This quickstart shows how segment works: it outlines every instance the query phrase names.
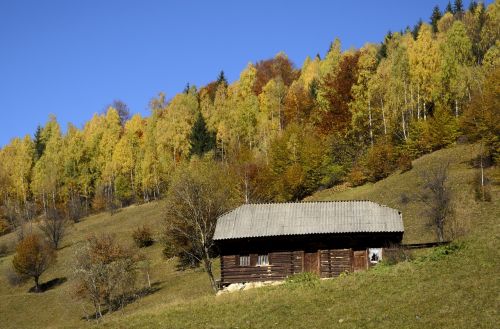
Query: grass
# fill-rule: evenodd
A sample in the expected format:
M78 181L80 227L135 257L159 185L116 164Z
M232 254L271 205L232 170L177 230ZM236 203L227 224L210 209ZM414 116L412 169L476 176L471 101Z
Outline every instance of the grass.
M421 184L420 173L439 163L449 163L449 184L453 194L453 200L456 218L460 220L460 224L469 231L472 225L473 214L482 204L473 203L472 182L476 172L470 167L468 162L479 154L479 147L472 145L459 145L454 147L425 155L413 162L413 169L403 173L398 172L374 184L369 183L359 187L344 189L338 193L333 189L321 191L307 198L308 201L340 200L367 199L401 210L403 214L403 219L405 228L404 243L415 243L436 241L435 232L428 226L429 222L423 211L423 203L419 201L418 192Z
M424 170L434 163L450 161L450 184L454 194L457 221L467 228L467 234L455 245L446 249L442 247L423 252L414 261L376 267L370 270L312 284L309 279L297 284L268 287L218 296L212 296L206 274L199 270L180 272L175 270L174 261L165 261L161 255L161 246L157 243L144 252L151 262L152 278L159 290L127 306L124 310L107 315L97 327L112 328L403 328L495 328L500 321L498 314L500 308L499 253L499 171L491 169L486 173L497 183L492 188L493 202L479 203L474 201L470 182L476 171L468 167L468 162L478 151L473 145L461 145L425 156L413 162L414 169L405 173L397 173L380 182L338 192L326 190L313 195L309 200L356 199L370 199L402 210L405 223L405 243L434 241L435 237L420 209L421 205L413 195L418 188L418 170ZM42 276L42 281L66 277L66 282L42 294L27 293L32 283L13 288L7 285L4 277L0 276L0 321L2 328L77 327L93 327L94 323L83 320L82 304L74 299L70 293L72 284L71 265L74 250L87 234L94 232L113 232L121 242L132 243L131 233L138 225L147 224L154 229L161 219L161 202L126 208L115 215L101 214L87 218L74 226L58 254L58 265ZM0 274L10 266L12 255L0 259ZM14 234L0 237L0 242L14 239Z
M133 245L132 233L138 226L146 224L155 229L158 236L163 203L157 202L138 206L132 206L124 209L112 216L106 213L91 216L72 226L64 240L58 254L57 264L41 276L41 283L57 278L67 278L64 283L52 289L40 294L27 293L33 285L32 280L18 287L10 287L6 279L5 274L11 266L12 255L0 259L0 328L39 328L80 327L90 325L81 318L85 315L84 307L90 308L73 296L72 291L74 282L72 273L73 257L76 249L89 234L112 233L121 243ZM177 271L174 260L167 261L163 258L161 243L156 243L152 246L141 250L150 261L151 276L154 286L158 291L129 305L126 311L131 312L160 303L174 304L183 301L188 301L201 295L211 295L211 289L205 274L200 270ZM16 238L15 233L0 237L0 242L12 243ZM140 278L140 284L145 284L145 278Z

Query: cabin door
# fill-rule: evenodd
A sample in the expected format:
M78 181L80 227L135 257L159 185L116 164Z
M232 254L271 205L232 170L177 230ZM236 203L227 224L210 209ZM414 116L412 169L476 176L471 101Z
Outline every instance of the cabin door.
M366 249L361 251L354 251L353 254L353 269L356 273L356 271L366 270L368 267L368 258Z
M316 252L311 253L305 252L304 255L304 272L308 272L315 273L319 275L319 254L320 253Z

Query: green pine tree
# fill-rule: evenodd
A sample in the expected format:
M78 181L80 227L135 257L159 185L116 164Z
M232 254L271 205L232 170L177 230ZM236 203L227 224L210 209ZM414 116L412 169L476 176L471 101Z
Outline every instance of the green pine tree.
M449 13L453 14L453 8L450 1L449 1L445 9L445 13Z
M455 0L453 8L453 14L460 18L464 13L464 8L462 0Z
M478 5L478 3L476 1L472 0L469 5L469 6L468 10L472 13L474 13Z
M222 82L226 87L228 84L228 82L226 78L223 70L220 71L222 72L220 72L216 83L218 87Z
M207 129L206 123L201 113L198 113L196 120L192 128L192 131L190 137L190 146L191 144L190 154L191 156L196 155L200 156L209 151L214 149L216 141L215 138L215 134Z
M438 31L438 24L437 24L439 20L442 16L442 14L440 10L438 5L436 5L433 10L432 14L430 18L430 23L432 26L433 33L437 33Z
M416 40L418 36L420 30L420 26L421 27L423 23L422 19L419 19L419 20L415 25L413 28L412 33L414 40Z
M36 131L34 135L34 141L35 151L34 153L35 157L35 161L36 161L41 158L44 152L45 148L45 142L42 135L42 129L40 125L38 125Z

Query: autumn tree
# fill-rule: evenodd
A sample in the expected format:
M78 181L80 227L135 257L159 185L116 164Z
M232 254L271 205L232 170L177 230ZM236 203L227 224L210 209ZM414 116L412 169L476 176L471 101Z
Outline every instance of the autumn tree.
M174 165L189 156L190 146L190 142L189 138L199 109L196 88L192 86L187 93L182 93L178 94L174 97L161 116L159 116L156 126L156 141L162 152L169 154L171 160Z
M291 123L295 123L304 124L309 121L309 118L315 106L314 100L311 94L302 81L296 79L292 84L288 90L285 97L283 103L284 113L283 120L284 124L282 126L287 125Z
M355 133L373 146L374 145L375 127L374 121L375 113L374 108L377 102L373 103L370 85L371 80L375 73L377 68L377 48L373 45L367 45L361 49L358 64L358 75L357 80L352 87L353 100L349 104L350 109L352 116L352 128L357 132Z
M172 157L170 152L165 151L165 146L159 143L157 139L157 128L158 122L163 116L167 105L165 102L164 95L160 94L159 98L155 99L151 102L152 112L151 116L147 118L145 123L143 147L139 165L139 180L144 201L156 200L161 197L164 190L164 184L166 180L166 174L172 166Z
M127 120L128 121L131 117L131 115L130 110L127 104L121 100L117 99L116 99L111 104L106 107L106 110L110 108L110 107L115 109L118 113L122 126L124 126Z
M408 51L411 78L416 86L417 100L417 119L423 118L425 120L427 117L429 103L433 101L435 94L437 81L437 72L439 72L439 48L432 35L431 27L427 24L423 24L420 29L415 43L410 44Z
M298 73L295 69L293 63L289 59L284 53L280 52L272 59L257 62L255 65L256 73L255 82L253 88L256 95L260 94L264 86L272 79L281 79L285 86L290 86L293 81L298 78Z
M352 54L345 54L340 62L338 74L328 73L320 84L320 93L325 101L324 107L319 110L317 121L317 125L322 133L327 133L336 131L343 132L348 128L351 121L351 113L349 110L349 104L353 99L351 88L357 80L358 76L358 67L359 51Z
M259 100L253 90L256 82L257 69L250 63L241 73L239 81L234 85L229 87L228 91L228 95L229 115L229 121L225 120L225 128L231 137L234 150L237 152L243 146L247 147L251 149L257 146L258 142L256 138L256 132L257 118L259 110Z
M39 278L56 260L56 256L52 248L38 235L29 235L20 241L16 248L16 253L12 261L13 266L15 270L19 275L26 276L33 278L35 283L35 291L39 293L40 289Z
M331 182L336 180L336 173L337 167L331 163L330 159L327 154L328 150L325 138L317 133L310 127L304 127L295 123L289 125L286 129L283 134L279 135L272 141L270 151L270 174L269 183L274 201L280 201L299 200L311 193L321 186L329 186Z
M280 77L276 79L271 79L264 87L259 97L259 110L257 118L257 130L258 138L260 141L260 150L267 156L269 149L269 144L271 139L275 134L283 129L285 121L285 98L287 95L287 89ZM291 84L294 85L295 81Z
M442 45L442 62L441 66L442 70L442 81L443 95L447 103L453 104L455 116L459 116L461 104L469 91L467 75L467 71L472 63L472 45L468 37L466 29L464 25L461 21L455 21L446 34L446 38Z
M67 217L77 223L80 218L87 214L90 201L90 195L93 188L93 177L89 174L90 168L91 155L85 146L85 142L83 132L72 125L69 125L66 135L63 141L63 187L62 191Z
M500 93L498 81L500 81L500 65L491 67L491 72L487 72L485 79L481 81L478 87L474 89L473 93L472 102L467 106L461 122L462 128L472 141L480 141L485 148L484 152L486 156L491 159L493 163L500 163L500 114L498 110L500 107ZM483 168L483 161L481 161L481 168Z
M34 146L31 137L27 136L23 139L17 138L13 139L9 145L5 146L1 152L5 178L4 184L0 188L4 196L3 201L7 217L12 227L18 226L21 222L32 219L35 214L33 210L32 191L30 187L30 183L32 179L32 171L34 150Z
M63 160L62 139L60 127L53 115L43 130L43 137L46 142L45 150L42 156L36 163L33 169L33 178L31 184L32 191L42 203L42 208L45 214L51 209L56 209L61 195L61 189L63 182Z

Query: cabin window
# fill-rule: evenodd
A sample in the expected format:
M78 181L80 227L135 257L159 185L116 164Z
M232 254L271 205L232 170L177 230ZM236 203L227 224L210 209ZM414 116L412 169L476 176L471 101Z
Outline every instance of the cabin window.
M369 248L368 254L369 256L369 260L371 264L376 264L380 261L382 260L382 248Z
M269 261L267 253L266 255L258 255L257 262L256 266L264 266L269 265Z
M248 255L242 255L244 256L239 256L239 265L242 266L250 266L250 256Z

